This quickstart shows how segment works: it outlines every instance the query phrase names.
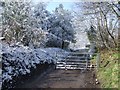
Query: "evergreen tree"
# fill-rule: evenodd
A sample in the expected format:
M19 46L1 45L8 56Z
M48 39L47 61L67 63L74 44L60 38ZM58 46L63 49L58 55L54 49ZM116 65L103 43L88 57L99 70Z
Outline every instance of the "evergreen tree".
M61 5L60 3L59 7L56 8L54 13L54 17L52 17L51 24L49 30L49 32L55 35L59 38L61 39L57 39L55 40L51 39L52 41L49 40L49 42L53 43L54 44L58 44L56 45L55 46L59 45L57 46L64 46L60 44L63 44L63 42L68 41L69 42L73 42L74 40L74 30L72 24L72 18L71 14L68 10L64 10L62 3ZM60 43L57 43L58 42Z

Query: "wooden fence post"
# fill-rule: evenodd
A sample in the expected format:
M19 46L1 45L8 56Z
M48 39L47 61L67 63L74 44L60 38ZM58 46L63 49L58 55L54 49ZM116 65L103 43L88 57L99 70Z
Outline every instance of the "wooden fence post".
M86 70L88 66L88 52L86 55L86 59L85 57L86 61Z
M100 66L100 53L97 53L96 63L97 67L97 70Z

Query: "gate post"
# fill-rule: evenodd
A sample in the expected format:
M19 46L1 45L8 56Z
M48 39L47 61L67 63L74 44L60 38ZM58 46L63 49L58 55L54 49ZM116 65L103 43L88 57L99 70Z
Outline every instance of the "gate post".
M96 63L97 69L100 67L100 53L97 53Z
M88 67L88 55L90 54L86 53L86 70Z
M58 57L57 59L57 51L56 53L56 61L54 62L55 64L55 70L57 66Z
M66 66L67 62L66 57L65 59L65 70L67 70Z

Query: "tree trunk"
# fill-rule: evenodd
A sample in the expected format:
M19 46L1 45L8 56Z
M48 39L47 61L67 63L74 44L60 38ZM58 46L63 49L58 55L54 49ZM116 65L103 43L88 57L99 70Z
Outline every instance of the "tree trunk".
M104 17L106 30L109 35L112 39L116 48L117 44L115 41L114 37L109 31L109 29L107 23L107 19L106 15L101 8L99 8Z

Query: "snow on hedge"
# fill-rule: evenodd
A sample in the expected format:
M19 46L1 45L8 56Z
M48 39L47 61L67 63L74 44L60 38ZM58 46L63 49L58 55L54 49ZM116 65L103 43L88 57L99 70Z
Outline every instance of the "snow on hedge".
M11 47L5 44L3 46L2 44L2 49L0 53L1 53L2 57L2 65L3 69L2 74L2 83L8 83L6 82L12 83L13 77L20 75L24 75L31 72L30 69L32 68L36 68L36 65L39 64L44 64L46 62L50 64L51 63L56 63L56 59L57 60L68 55L68 51L67 53L66 51L59 48L46 48L30 49L29 47L21 46L17 46Z

